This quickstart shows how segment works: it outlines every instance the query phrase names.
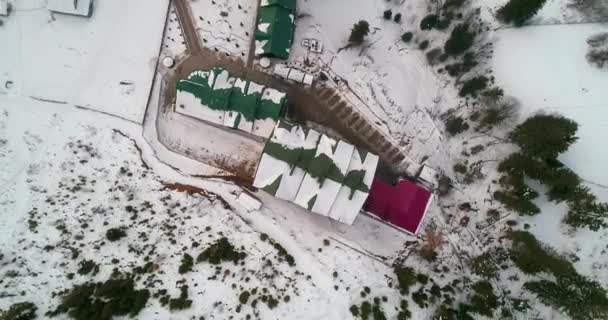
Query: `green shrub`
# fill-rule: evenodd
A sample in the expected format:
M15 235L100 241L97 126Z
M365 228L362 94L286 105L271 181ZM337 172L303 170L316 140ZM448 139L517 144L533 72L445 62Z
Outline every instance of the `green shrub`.
M351 30L351 33L349 37L349 42L353 43L354 44L360 44L364 41L365 35L366 37L369 33L369 24L366 20L361 20L355 24Z
M548 272L557 276L565 274L575 273L575 270L571 262L560 256L556 252L540 243L532 234L526 231L511 231L510 236L513 243L509 253L512 260L518 268L527 274L535 274L541 272Z
M420 27L421 30L430 30L437 27L437 25L439 22L439 16L438 16L434 14L429 14L421 20Z
M492 260L492 256L491 256L490 252L485 252L485 253L471 259L469 263L473 272L476 274L485 278L495 278L498 272L498 268Z
M462 97L470 96L477 97L479 91L486 89L489 81L488 77L482 76L477 76L465 81L465 82L458 94Z
M452 136L465 131L469 129L469 126L467 122L461 117L452 117L446 121L446 129L448 133Z
M186 253L187 254L184 254L182 258L181 263L178 269L179 274L183 274L192 271L192 266L193 268L194 261L193 257Z
M494 293L492 285L487 281L480 281L474 284L473 284L472 288L474 293L470 300L471 307L469 311L476 313L487 316L488 317L492 317L495 309L498 307L498 297Z
M180 288L180 295L178 298L172 299L169 300L169 309L172 310L183 310L189 308L192 304L192 300L188 300L188 287L189 286L185 285Z
M413 38L413 33L411 32L406 32L402 34L401 38L403 42L409 43Z
M454 171L461 174L465 174L466 173L468 169L466 165L462 163L458 163L454 165L453 168Z
M402 14L401 13L397 13L394 17L394 19L393 19L395 23L400 23L402 16Z
M511 0L497 11L497 17L503 22L508 23L512 23L517 26L521 26L528 20L534 16L543 6L547 0Z
M117 241L126 236L126 233L123 228L111 228L106 231L106 238L110 241L115 242L113 241Z
M229 241L226 237L222 237L203 251L197 258L197 262L207 261L212 264L219 264L223 262L231 261L236 264L247 256L246 253L237 251L233 245Z
M388 9L389 10L385 10L383 14L383 18L386 20L390 20L392 17L392 10Z
M427 40L422 41L419 45L419 49L421 50L425 50L427 49L429 45L429 41Z
M76 272L81 275L85 275L91 273L92 271L94 276L95 275L99 272L99 265L92 260L81 260L79 264L79 268Z
M249 299L250 295L249 291L246 290L242 292L241 293L239 296L239 302L242 304L247 304L247 303Z
M0 310L0 320L32 320L36 319L36 315L37 307L33 303L29 302L19 302L21 303L16 303L10 306L8 310L4 311Z
M394 272L397 277L398 282L401 294L408 294L411 286L417 282L416 277L416 273L413 268L409 267L396 266L394 269Z
M115 316L136 316L144 307L150 295L147 289L135 290L133 278L129 275L120 277L111 278L105 282L91 283L87 283L75 286L68 293L62 297L62 302L55 310L47 312L47 315L52 317L61 314L66 313L71 317L77 320L104 319L110 320Z
M453 29L449 38L444 45L444 49L447 55L456 56L465 53L468 49L472 47L475 37L475 33L469 30L469 24L459 24Z

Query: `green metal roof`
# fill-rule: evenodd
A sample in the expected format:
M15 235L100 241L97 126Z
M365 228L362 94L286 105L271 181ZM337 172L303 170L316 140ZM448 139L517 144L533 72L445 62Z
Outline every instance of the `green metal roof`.
M177 91L189 92L201 101L201 106L217 111L236 112L236 119L231 112L231 119L227 115L224 125L250 132L252 126L242 123L243 127L239 128L239 124L245 120L250 123L267 119L278 120L285 101L285 93L272 88L267 88L254 82L247 80L230 77L227 71L219 67L215 67L209 71L194 70L186 79L180 79L176 85Z
M260 7L257 26L255 36L256 41L256 46L261 46L261 48L256 48L256 54L268 55L284 59L289 58L289 50L293 41L294 25L294 16L291 10L278 5Z
M257 107L260 96L260 94L248 94L247 91L251 81L239 80L245 83L242 87L233 86L231 91L229 103L228 108L231 111L235 111L240 113L242 117L251 122L255 120L256 107Z

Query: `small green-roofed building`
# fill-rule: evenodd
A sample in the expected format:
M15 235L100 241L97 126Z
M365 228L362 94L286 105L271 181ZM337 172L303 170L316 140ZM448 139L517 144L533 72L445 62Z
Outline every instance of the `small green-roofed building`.
M295 27L294 21L295 4L291 4L291 1L283 0L268 0L269 5L259 7L257 26L255 34L255 55L268 56L284 59L288 59L293 39ZM291 5L294 9L290 9Z

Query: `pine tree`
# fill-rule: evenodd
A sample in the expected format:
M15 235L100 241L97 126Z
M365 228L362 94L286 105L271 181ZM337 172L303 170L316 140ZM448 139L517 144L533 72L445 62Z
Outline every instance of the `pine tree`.
M521 124L511 133L510 137L522 150L525 155L542 159L556 159L559 154L565 152L577 139L576 134L578 127L577 123L560 115L544 115L540 114L529 118Z
M497 17L502 21L506 23L512 23L517 26L521 26L528 20L534 16L543 6L547 0L511 0L505 5L499 9L497 13Z
M388 9L389 10L384 11L383 16L385 20L390 20L392 17L392 10Z
M349 38L349 42L356 44L360 44L364 41L365 35L366 37L369 33L369 24L368 22L364 20L360 20L359 22L355 24L351 30L351 33Z
M543 303L563 310L575 320L592 319L606 319L608 316L608 299L605 291L598 282L590 280L576 273L571 273L559 276L556 282L545 280L524 283L524 288L536 294Z

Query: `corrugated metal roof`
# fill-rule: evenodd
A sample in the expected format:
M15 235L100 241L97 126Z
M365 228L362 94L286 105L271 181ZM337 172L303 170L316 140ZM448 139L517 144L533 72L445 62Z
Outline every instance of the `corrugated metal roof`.
M279 5L260 6L258 17L257 26L255 35L256 43L256 48L255 53L258 55L267 55L279 58L286 59L289 57L289 52L293 39L294 30L295 28L293 11Z
M282 199L291 201L313 212L327 216L344 223L350 224L354 221L366 199L374 176L378 161L378 156L359 149L344 141L332 139L315 131L284 121L279 121L270 140L268 140L254 180L254 185Z
M431 192L420 186L412 182L405 180L399 180L395 187L387 183L378 178L375 178L370 189L370 195L365 205L367 211L413 234L417 232L422 220L425 215L432 200L432 196Z
M270 136L285 102L285 93L271 88L266 88L256 83L247 80L230 77L229 73L224 69L217 67L207 71L195 70L186 79L182 79L177 82L176 111L207 121L248 132L259 136L266 137Z

